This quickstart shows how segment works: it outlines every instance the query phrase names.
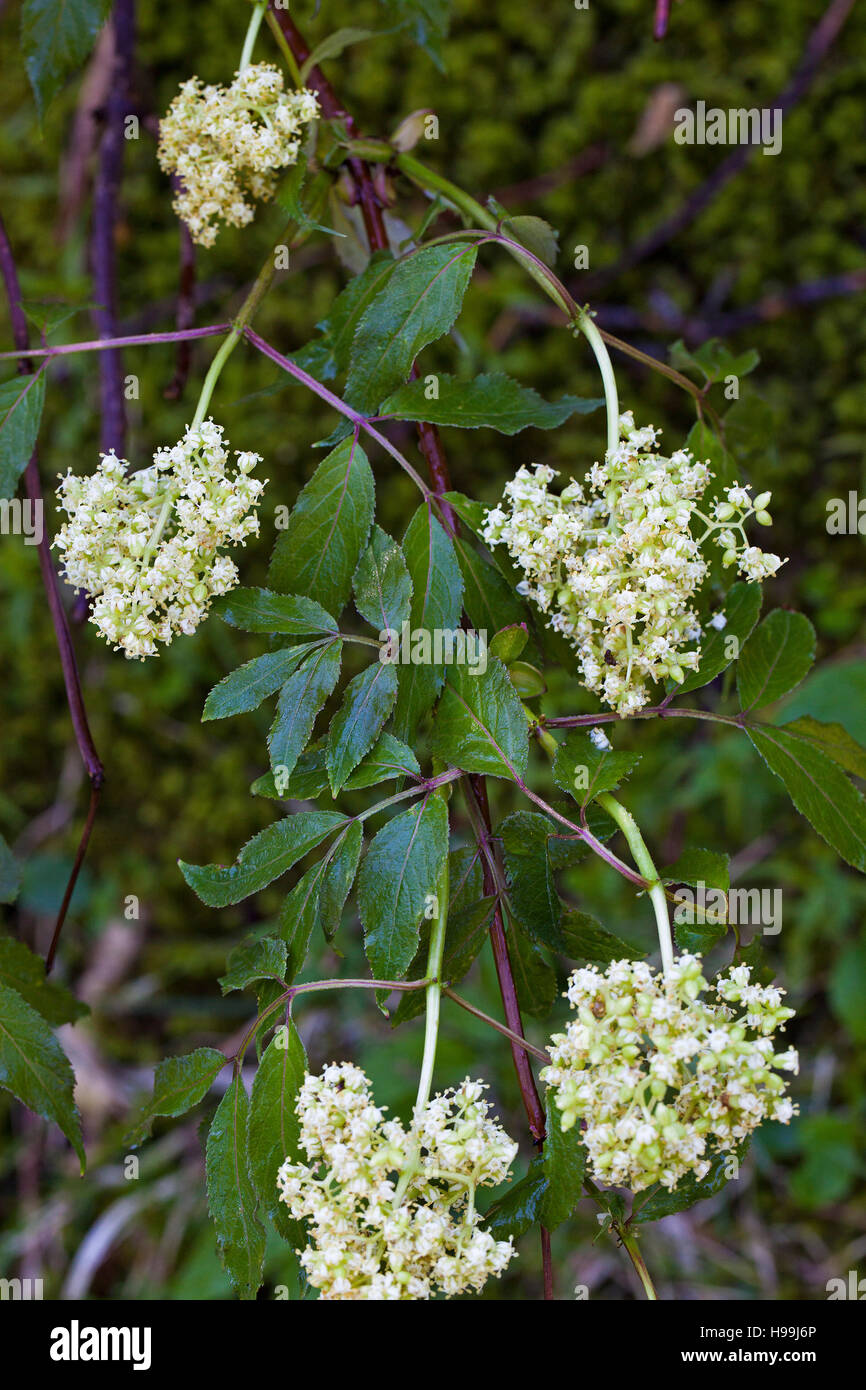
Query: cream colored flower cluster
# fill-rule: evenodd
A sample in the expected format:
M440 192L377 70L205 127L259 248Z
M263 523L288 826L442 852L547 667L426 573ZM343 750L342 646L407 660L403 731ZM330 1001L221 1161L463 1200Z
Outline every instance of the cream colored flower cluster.
M57 491L58 504L68 517L53 543L62 551L66 581L92 596L91 619L108 642L131 659L156 654L158 642L170 643L175 634L191 634L208 612L212 598L234 588L239 576L234 562L218 550L258 532L256 508L265 484L249 476L260 460L259 454L236 451L237 471L229 472L229 454L221 427L209 420L187 430L179 444L155 451L153 465L126 476L126 462L112 452L102 456L98 470L91 476L62 475Z
M584 684L622 714L634 713L650 701L649 681L684 680L685 669L698 669L700 649L686 649L702 635L691 600L709 571L700 545L716 530L726 564L737 558L741 572L756 580L776 572L782 560L747 545L742 522L753 512L747 490L736 485L727 490L728 501L718 504L715 520L703 516L697 506L712 476L707 466L682 449L667 459L656 452L657 430L636 428L630 412L620 418L620 446L587 474L584 485L572 481L558 496L547 489L555 474L551 467L535 465L533 473L522 467L505 489L505 504L487 511L483 537L491 547L503 543L526 575L517 588L549 615L550 626L564 634L576 648ZM758 499L757 520L769 524L766 493ZM705 533L696 539L691 530L694 517L705 523Z
M269 200L274 194L279 170L297 161L303 127L319 114L316 93L308 90L286 93L281 72L269 63L252 64L236 75L229 88L203 84L195 76L183 84L160 125L158 157L162 170L178 175L183 185L172 206L188 227L194 242L210 247L216 239L220 219L233 226L245 226L254 216L253 200Z
M279 1193L295 1218L307 1220L311 1242L300 1258L311 1284L327 1299L426 1300L438 1293L450 1296L482 1288L488 1277L500 1275L514 1254L511 1240L497 1241L481 1227L474 1196L478 1186L499 1184L507 1177L517 1146L489 1115L482 1084L466 1080L458 1089L437 1095L416 1117L407 1131L399 1120L385 1120L383 1110L375 1105L366 1073L348 1062L326 1066L321 1075L306 1075L297 1102L301 1145L308 1163L285 1162L278 1173Z
M715 982L716 1001L706 1002L699 997L708 989L699 956L681 955L667 974L653 973L648 965L625 960L612 963L603 974L595 966L576 970L570 978L567 995L577 1015L564 1034L554 1035L549 1051L553 1062L540 1075L554 1091L564 1131L582 1119L587 1127L583 1136L593 1177L603 1183L628 1187L635 1193L656 1182L671 1190L689 1172L705 1177L713 1152L733 1150L767 1118L787 1123L797 1109L785 1095L786 1083L779 1072L797 1072L799 1059L795 1050L774 1052L773 1037L794 1013L782 1004L783 989L752 984L748 965L732 967Z

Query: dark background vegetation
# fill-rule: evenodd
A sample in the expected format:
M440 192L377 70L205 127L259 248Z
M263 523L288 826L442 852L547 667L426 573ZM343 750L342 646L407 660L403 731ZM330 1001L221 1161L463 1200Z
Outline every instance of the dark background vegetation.
M762 356L730 420L741 477L774 491L772 548L791 557L765 601L799 606L817 627L821 667L796 706L841 721L866 742L863 538L827 535L826 500L863 488L866 327L860 294L864 273L866 9L857 5L808 89L786 115L781 156L754 155L686 228L628 272L617 261L700 187L729 151L674 143L664 105L771 106L793 75L825 6L818 0L682 0L663 44L652 43L652 0L596 0L582 13L565 0L531 7L520 0L457 0L443 77L403 32L367 41L325 67L364 132L384 136L413 108L434 108L441 134L417 153L472 192L548 218L561 234L560 274L610 329L663 361L677 337L696 345L713 334ZM90 1165L83 1182L61 1137L0 1094L0 1272L44 1277L47 1296L228 1298L206 1211L198 1121L158 1123L135 1182L125 1179L123 1131L157 1059L204 1044L224 1046L250 1018L249 999L216 986L230 948L280 907L279 885L225 912L209 912L184 885L175 861L225 862L274 812L247 788L265 768L268 709L218 725L198 722L206 691L260 643L214 621L147 664L124 662L83 625L75 635L94 737L108 772L104 800L61 949L57 974L91 1003L92 1015L63 1034L76 1069ZM625 797L662 862L690 844L731 851L740 885L783 888L784 926L764 944L799 1013L791 1035L804 1063L794 1088L802 1113L788 1130L770 1126L755 1142L742 1176L714 1199L645 1231L644 1252L663 1298L823 1299L827 1279L863 1264L866 1247L863 1149L866 1018L866 887L804 823L742 737L681 724L623 728L617 745L645 755ZM0 830L25 861L24 893L3 928L45 949L87 802L34 548L0 537L0 594L3 599ZM118 243L119 332L172 328L178 275L178 229L149 128L189 73L224 81L235 69L248 11L238 0L190 5L140 0L134 89L143 132L125 146ZM1 5L3 209L27 297L91 302L89 160L74 169L73 122L93 68L53 105L41 135L17 47L18 4ZM423 360L468 375L499 366L551 397L599 394L590 352L556 325L532 286L507 259L485 250L456 335ZM270 482L260 539L243 557L244 583L262 582L273 539L273 506L291 503L319 457L310 447L334 421L309 397L242 346L221 380L214 406L235 447L259 450ZM350 1056L370 1071L379 1100L407 1114L422 1046L419 1020L393 1033L367 996L342 993L299 1002L297 1016L313 1064ZM602 415L577 418L556 434L445 433L455 487L491 502L520 462L542 461L579 473L603 450ZM40 452L47 492L59 470L91 471L99 450L97 359L81 354L52 365ZM176 364L172 346L128 349L123 369L140 377L140 399L130 402L126 456L140 467L189 420L213 343L194 346L192 376L179 402L163 396ZM345 279L329 237L313 237L262 307L256 326L284 352L304 345ZM445 1003L438 1083L483 1074L512 1133L527 1135L507 1043ZM197 323L224 320L279 233L281 212L272 206L244 233L229 230L198 260ZM636 1296L634 1274L585 1207L554 1238L558 1297L580 1282L600 1299ZM568 892L618 934L652 949L652 914L623 881L593 862L571 873ZM619 358L622 400L677 447L694 421L691 399L659 375ZM386 29L394 17L375 3L298 2L292 14L312 41L348 23ZM354 910L332 945L317 944L304 977L364 970ZM376 456L379 523L399 536L414 505L411 484ZM488 1297L538 1297L537 1235ZM574 680L556 673L542 707L560 713L591 708ZM492 962L485 955L464 989L483 1009L499 1014ZM275 1247L267 1271L272 1284L291 1280L291 1259ZM397 214L417 226L422 201L403 184ZM61 330L69 342L94 333L86 311ZM590 272L570 270L575 244L589 246ZM140 920L124 919L127 896L139 898ZM540 754L535 785L554 793ZM256 54L274 53L266 30ZM514 808L499 788L498 814Z

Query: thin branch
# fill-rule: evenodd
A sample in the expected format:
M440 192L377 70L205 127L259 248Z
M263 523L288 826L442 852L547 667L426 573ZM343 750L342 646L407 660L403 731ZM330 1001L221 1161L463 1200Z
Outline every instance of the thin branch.
M655 14L653 36L656 41L661 41L666 36L670 13L671 0L656 0Z
M516 1045L546 1064L550 1061L548 1054L527 1041L523 1035L512 1030L477 1008L447 985L443 985L442 993L466 1011L511 1040Z
M231 323L226 322L180 331L176 330L161 332L122 336L111 339L100 339L28 349L28 359L34 359L70 355L82 352L103 352L126 346L166 344L224 334L231 328ZM0 352L0 361L21 357L18 349L11 351Z

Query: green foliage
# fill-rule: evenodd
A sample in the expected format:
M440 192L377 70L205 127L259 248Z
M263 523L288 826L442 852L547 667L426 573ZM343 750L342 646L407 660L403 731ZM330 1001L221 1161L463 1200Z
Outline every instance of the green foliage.
M359 614L376 630L398 632L410 616L413 585L402 550L380 527L374 525L369 544L361 557L353 579L354 601Z
M74 1022L89 1012L87 1006L78 1001L70 991L55 980L46 979L45 960L34 954L23 942L0 936L0 983L16 991L38 1013L53 1026Z
M543 1197L539 1219L550 1230L554 1230L571 1216L583 1194L583 1183L587 1153L580 1141L580 1126L576 1124L564 1133L561 1126L561 1113L551 1099L553 1092L547 1091L546 1130L543 1163L543 1169L548 1185Z
M317 716L336 685L340 673L342 646L340 640L335 640L312 654L282 685L276 713L268 738L268 744L271 766L275 773L284 778L291 774L298 758L308 742Z
M720 613L725 621L721 628L713 627L705 631L701 641L701 659L698 671L687 675L685 681L677 688L681 694L700 688L710 683L729 666L733 657L730 653L740 650L756 624L761 609L761 588L759 584L739 581L730 588Z
M422 506L414 514L404 535L402 547L412 584L410 622L412 634L454 631L459 625L462 595L462 580L452 542L428 506ZM431 708L443 684L444 672L441 663L433 662L401 664L398 670L399 689L393 720L394 734L405 741L412 739L423 715Z
M528 732L526 719L518 696L502 663L493 656L484 672L465 666L453 666L448 669L433 731L433 750L438 757L468 772L521 780L528 766Z
M48 106L69 76L80 71L111 8L111 0L23 0L21 41L27 69L41 121Z
M187 1112L204 1098L219 1073L227 1064L226 1056L214 1048L202 1047L187 1055L168 1058L157 1065L154 1078L153 1094L127 1137L128 1144L137 1145L149 1134L153 1120L158 1116L176 1117Z
M279 1200L276 1182L277 1170L287 1158L302 1159L298 1144L298 1122L295 1110L296 1098L307 1067L306 1054L294 1024L291 1020L278 1028L263 1054L252 1086L248 1126L248 1152L250 1176L261 1206L281 1234L295 1244L300 1243L297 1225L288 1215L288 1209Z
M58 1125L75 1150L84 1172L85 1156L79 1114L73 1098L74 1075L70 1064L46 1020L13 988L0 983L0 1087L9 1091L31 1110Z
M208 906L221 907L238 902L263 888L283 874L346 820L340 813L328 811L301 812L271 825L250 840L241 850L234 865L227 867L217 865L201 866L178 861L187 883Z
M648 1194L640 1194L636 1202L632 1221L638 1224L659 1220L673 1213L687 1210L697 1203L720 1192L732 1176L737 1175L747 1146L743 1146L734 1152L717 1153L710 1160L710 1170L700 1181L692 1173L681 1179L672 1190L657 1187Z
M353 575L371 527L374 507L374 481L367 457L355 438L337 445L318 466L312 478L303 488L283 530L277 540L269 571L269 583L279 592L297 594L314 598L329 611L339 615L348 600Z
M475 263L477 251L473 245L441 245L420 249L398 263L360 318L353 340L345 394L346 401L360 411L372 412L405 380L421 350L450 330L458 316Z
M604 404L603 399L586 400L565 396L555 403L545 401L535 392L502 373L486 374L464 381L443 374L437 377L437 394L429 399L427 384L421 379L403 385L383 402L379 413L382 417L426 422L472 429L487 427L507 435L513 435L530 426L545 429L559 428L572 414L589 414Z
M333 795L337 795L351 774L375 742L395 703L398 691L398 680L393 663L377 661L373 663L351 681L345 691L343 701L329 728L327 756L328 775Z
M405 974L417 950L421 922L434 902L440 875L448 853L448 817L446 805L439 797L432 796L391 819L373 838L361 867L358 885L359 910L364 932L365 950L374 978L399 979Z
M43 412L45 393L45 373L35 376L19 376L0 384L0 500L14 497L18 482L33 452Z
M630 776L640 759L640 755L597 748L586 733L574 732L557 749L554 760L553 773L557 785L577 800L585 808L599 793L615 790Z
M307 643L266 653L247 662L222 679L207 697L202 716L203 720L221 719L256 709L263 700L281 688L306 655L314 651L318 644Z
M248 1157L249 1101L241 1076L235 1074L216 1111L207 1137L206 1164L208 1208L215 1227L221 1259L241 1299L253 1299L262 1279L265 1248L265 1231L257 1215L257 1195L250 1174Z
M216 601L213 609L228 625L250 632L302 636L337 633L338 629L336 622L322 607L311 599L297 595L276 594L266 589L237 588Z
M516 812L504 820L499 827L512 911L520 927L539 943L555 949L565 950L565 942L560 928L563 906L557 890L550 855L550 841L556 830L545 816L532 812Z
M802 681L812 667L815 653L815 633L811 623L802 614L778 609L768 614L744 645L737 667L737 686L742 708L748 710L773 703L791 690Z

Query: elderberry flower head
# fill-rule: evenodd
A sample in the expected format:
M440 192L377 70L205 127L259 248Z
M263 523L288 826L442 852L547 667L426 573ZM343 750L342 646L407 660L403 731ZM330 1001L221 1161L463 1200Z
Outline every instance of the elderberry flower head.
M737 561L740 573L755 581L773 575L783 561L747 543L742 523L754 513L760 524L770 524L767 492L751 503L747 489L736 484L726 490L727 501L717 504L714 518L704 517L697 507L713 475L684 448L665 458L656 451L657 431L651 427L636 429L631 412L620 417L620 445L586 475L584 483L570 482L558 496L548 490L555 470L535 464L532 474L523 466L505 488L504 504L487 511L483 539L492 546L503 543L525 573L517 591L531 599L576 648L584 684L622 714L634 713L650 701L648 683L669 678L679 682L700 664L700 648L686 649L702 635L691 601L709 571L700 544L715 532L725 566ZM698 540L691 533L693 517L707 527Z
M517 1147L488 1112L483 1083L466 1080L459 1088L437 1095L416 1114L409 1130L374 1104L369 1080L361 1069L348 1062L326 1066L320 1075L306 1075L295 1106L300 1123L299 1142L308 1162L285 1161L278 1173L278 1188L293 1217L307 1220L310 1242L300 1258L310 1281L326 1299L425 1300L439 1292L449 1296L482 1288L488 1277L500 1275L514 1254L512 1240L498 1241L482 1228L475 1207L476 1188L501 1183L508 1175Z
M715 979L713 1001L701 998L709 989L698 956L682 954L668 973L654 973L646 963L620 959L601 972L595 965L572 972L566 994L576 1014L564 1033L553 1036L549 1050L552 1061L540 1074L553 1091L564 1131L582 1119L586 1126L583 1138L594 1179L637 1192L656 1182L671 1190L688 1172L705 1177L713 1152L734 1150L767 1118L787 1123L795 1112L781 1072L797 1072L799 1059L795 1050L774 1051L773 1036L795 1012L782 1004L783 989L750 983L750 966L736 965Z
M275 191L279 170L297 161L303 127L318 115L318 103L314 91L285 92L281 71L272 65L259 62L238 73L228 88L203 84L196 76L184 83L160 124L158 158L163 171L176 174L183 184L174 201L174 211L187 225L194 242L211 247L218 233L220 219L233 226L244 226L254 218L253 200L268 201Z
M58 504L68 517L53 543L62 551L66 581L92 596L90 618L108 642L131 659L156 654L158 642L170 643L175 634L191 634L208 613L212 598L235 587L239 574L233 561L218 551L259 531L255 509L265 484L249 475L261 459L257 453L236 451L236 471L228 471L229 455L222 428L209 419L187 431L176 445L156 450L152 466L126 476L126 462L111 452L103 455L94 475L59 475Z

